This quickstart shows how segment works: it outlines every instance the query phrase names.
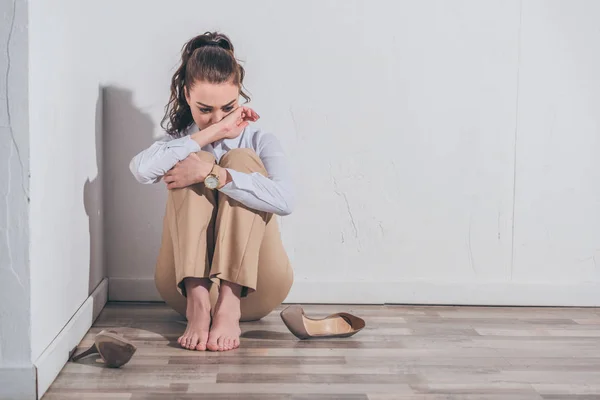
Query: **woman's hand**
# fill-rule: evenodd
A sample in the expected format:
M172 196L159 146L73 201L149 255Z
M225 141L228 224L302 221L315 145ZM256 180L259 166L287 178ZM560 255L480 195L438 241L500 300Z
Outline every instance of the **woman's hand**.
M214 165L215 164L200 159L196 153L192 153L185 159L177 163L168 173L164 175L164 181L167 185L167 189L174 189L181 188L202 182L211 171Z
M249 124L249 122L256 122L260 117L255 111L248 107L240 106L214 125L218 130L218 134L219 138L232 139L238 137Z

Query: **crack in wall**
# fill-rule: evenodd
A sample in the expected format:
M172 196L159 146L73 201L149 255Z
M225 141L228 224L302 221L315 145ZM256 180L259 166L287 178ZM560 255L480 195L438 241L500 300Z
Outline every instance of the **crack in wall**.
M24 184L23 173L25 170L19 147L18 147L13 129L9 95L9 79L11 68L10 46L14 30L16 15L16 0L13 0L13 4L10 27L6 44L6 54L7 66L5 75L6 83L5 101L7 116L7 126L10 136L12 144L14 147L17 154L18 161L21 168L21 185L23 192L29 203L29 196Z
M23 172L25 171L19 148L15 139L10 109L9 88L9 79L11 67L10 46L13 34L16 16L16 0L13 0L13 4L10 27L6 44L6 54L7 66L5 76L6 82L5 103L6 105L8 129L12 143L7 161L7 172L7 189L4 197L6 210L6 247L8 258L8 268L15 278L20 287L25 288L18 274L14 268L13 263L12 248L10 238L10 225L9 221L10 215L10 210L9 198L11 193L12 179L12 172L11 163L14 151L16 152L19 164L21 168L21 185L24 194L29 202L29 197L24 185Z
M341 193L336 190L336 194L339 196L343 197L346 204L348 215L349 213L350 220L353 227L354 233L356 238L358 238L358 230L352 213L347 196L344 192Z
M353 227L354 233L356 238L358 238L358 229L354 219L352 211L346 194L345 193L340 191L338 187L337 182L334 176L332 174L332 178L334 183L334 191L339 197L343 197L343 198L345 202L348 214L350 218L351 223Z
M6 223L7 224L5 233L6 235L6 247L8 258L8 267L11 272L15 277L17 282L21 288L25 288L19 276L15 270L13 266L12 250L10 238L9 225L10 212L9 211L9 196L11 192L12 176L10 165L12 159L13 153L13 148L11 145L8 160L9 167L7 177L7 190L4 197L5 197Z
M345 202L350 221L354 231L354 235L358 240L358 229L356 224L354 218L346 193L340 191L338 185L337 181L332 171L332 166L330 162L329 165L330 175L333 183L334 193L338 196L343 198ZM344 237L342 232L342 243L344 243Z

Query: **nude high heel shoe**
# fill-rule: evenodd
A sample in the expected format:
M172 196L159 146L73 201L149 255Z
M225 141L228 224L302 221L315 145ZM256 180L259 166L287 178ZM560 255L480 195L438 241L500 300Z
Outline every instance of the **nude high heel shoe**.
M288 307L281 312L280 316L287 327L294 335L300 339L321 338L340 338L349 337L357 333L365 327L365 320L347 313L336 313L322 319L313 319L306 316L301 306L297 305L293 305Z
M94 354L99 354L107 366L113 368L118 368L130 361L137 349L135 345L117 334L115 331L103 330L97 334L94 340L94 345L78 355L72 357L70 361L76 361L84 357Z

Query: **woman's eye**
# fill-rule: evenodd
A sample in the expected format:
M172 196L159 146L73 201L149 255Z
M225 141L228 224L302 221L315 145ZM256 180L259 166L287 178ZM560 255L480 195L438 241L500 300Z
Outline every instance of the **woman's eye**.
M204 114L209 113L212 111L210 109L202 108L198 109L201 111L199 112L206 113Z
M229 112L233 110L233 107L231 106L229 107L227 107L223 108L224 113L225 112Z

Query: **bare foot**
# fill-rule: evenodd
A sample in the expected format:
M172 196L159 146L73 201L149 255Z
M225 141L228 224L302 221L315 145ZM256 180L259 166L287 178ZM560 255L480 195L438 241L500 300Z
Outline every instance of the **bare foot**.
M210 298L209 296L210 280L197 278L186 278L184 282L186 288L187 300L186 316L188 321L187 327L184 333L177 341L183 348L202 351L206 350L206 346L209 334L211 318L210 311Z
M209 334L209 339L207 345L208 349L214 351L226 351L238 348L240 344L240 336L241 332L239 322L241 316L240 303L241 286L224 281L221 281L219 296L215 309L212 327Z

